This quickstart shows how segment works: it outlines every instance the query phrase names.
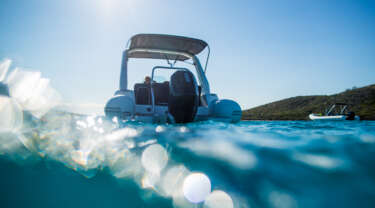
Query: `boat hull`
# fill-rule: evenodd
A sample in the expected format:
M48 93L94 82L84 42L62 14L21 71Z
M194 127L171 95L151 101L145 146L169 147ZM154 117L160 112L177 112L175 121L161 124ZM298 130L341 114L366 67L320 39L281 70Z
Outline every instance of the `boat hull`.
M337 115L327 116L323 116L315 114L310 114L309 117L310 120L314 120L327 121L341 121L348 120L348 116L346 115ZM355 116L354 119L355 120L360 120L359 116Z
M108 101L104 109L106 117L110 119L115 119L119 121L133 120L148 123L177 123L174 117L169 111L168 105L137 104L135 98L133 91L128 91L124 92L119 92ZM211 94L206 96L205 101L208 105L197 106L197 111L192 121L189 122L212 120L232 123L236 123L241 120L242 112L241 108L238 103L232 100L224 99L218 99L217 94Z

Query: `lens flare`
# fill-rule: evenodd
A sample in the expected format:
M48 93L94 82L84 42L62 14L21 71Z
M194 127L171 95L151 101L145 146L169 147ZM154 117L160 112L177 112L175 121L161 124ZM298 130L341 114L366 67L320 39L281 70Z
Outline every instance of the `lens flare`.
M12 97L18 101L23 109L29 111L34 117L41 118L45 114L51 109L59 104L61 100L60 94L53 88L51 87L48 79L41 77L41 72L26 71L15 69L7 77L7 83L9 88L9 92Z
M228 194L223 191L219 190L215 190L207 197L204 203L204 208L233 208L233 203L232 199Z
M170 196L175 196L179 194L182 190L183 182L185 177L189 174L189 171L185 166L181 165L177 165L179 166L172 167L166 171L162 183L162 189L165 195Z
M161 145L157 144L152 144L154 145L149 146L143 151L141 161L144 168L148 171L154 174L159 174L161 170L165 167L168 161L168 155L166 151Z
M191 174L185 178L183 186L183 191L185 198L189 201L193 203L199 203L205 200L208 195L210 194L211 190L211 184L210 180L205 174L201 173L193 173Z

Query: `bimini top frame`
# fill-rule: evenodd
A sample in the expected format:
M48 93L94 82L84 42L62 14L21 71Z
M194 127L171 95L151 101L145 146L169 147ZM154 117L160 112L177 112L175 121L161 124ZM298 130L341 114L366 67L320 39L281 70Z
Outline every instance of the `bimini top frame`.
M129 50L136 49L149 49L167 51L171 51L184 53L192 55L196 55L203 51L208 45L205 41L198 39L190 38L186 37L169 35L155 34L139 34L132 37L129 41L130 41ZM157 53L150 51L139 51L128 55L129 58L141 58L162 59L166 59L165 54ZM184 61L190 58L176 54L168 54L168 59L173 60Z
M333 111L336 107L340 107L340 115L343 115L345 111L346 110L348 105L345 103L336 103L332 105L330 109L326 111L326 115L329 116Z
M184 61L190 59L192 59L194 65L197 73L199 83L202 89L202 94L210 94L209 85L205 73L209 57L209 50L208 52L205 69L204 71L196 55L203 51L206 47L209 49L208 45L205 41L197 39L179 36L155 34L139 34L132 37L128 42L129 48L123 52L120 80L120 91L128 91L127 84L127 66L128 58L138 58L161 59L179 61Z

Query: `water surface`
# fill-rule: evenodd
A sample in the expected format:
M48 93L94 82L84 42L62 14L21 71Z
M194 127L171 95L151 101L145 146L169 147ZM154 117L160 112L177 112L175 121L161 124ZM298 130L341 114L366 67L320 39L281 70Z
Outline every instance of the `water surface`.
M10 97L3 94L0 99L0 207L31 207L40 208L63 207L186 207L230 208L253 207L279 208L312 207L375 207L375 121L326 122L288 121L245 121L235 124L210 121L180 125L170 125L148 124L131 121L108 120L101 116L89 115L79 115L61 111L62 97L40 73L15 69L9 72L10 61L0 62L0 82L8 84Z
M257 121L244 121L237 124L230 124L210 121L183 125L162 125L131 122L117 123L93 116L77 116L59 113L49 113L40 121L35 121L20 132L1 136L0 145L1 157L0 200L4 207L189 207L196 206L184 195L184 181L191 173L202 173L210 179L212 193L222 193L229 198L226 207L337 207L373 207L375 202L375 122L368 121L354 122ZM205 202L200 202L197 206L203 206ZM211 201L221 200L214 197Z

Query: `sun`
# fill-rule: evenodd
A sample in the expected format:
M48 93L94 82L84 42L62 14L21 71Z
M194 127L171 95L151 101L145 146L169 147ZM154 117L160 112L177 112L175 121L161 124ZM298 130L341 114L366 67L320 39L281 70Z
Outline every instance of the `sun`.
M100 9L103 14L108 15L113 14L116 10L117 7L118 9L120 5L119 5L121 1L119 0L97 0L99 9Z

